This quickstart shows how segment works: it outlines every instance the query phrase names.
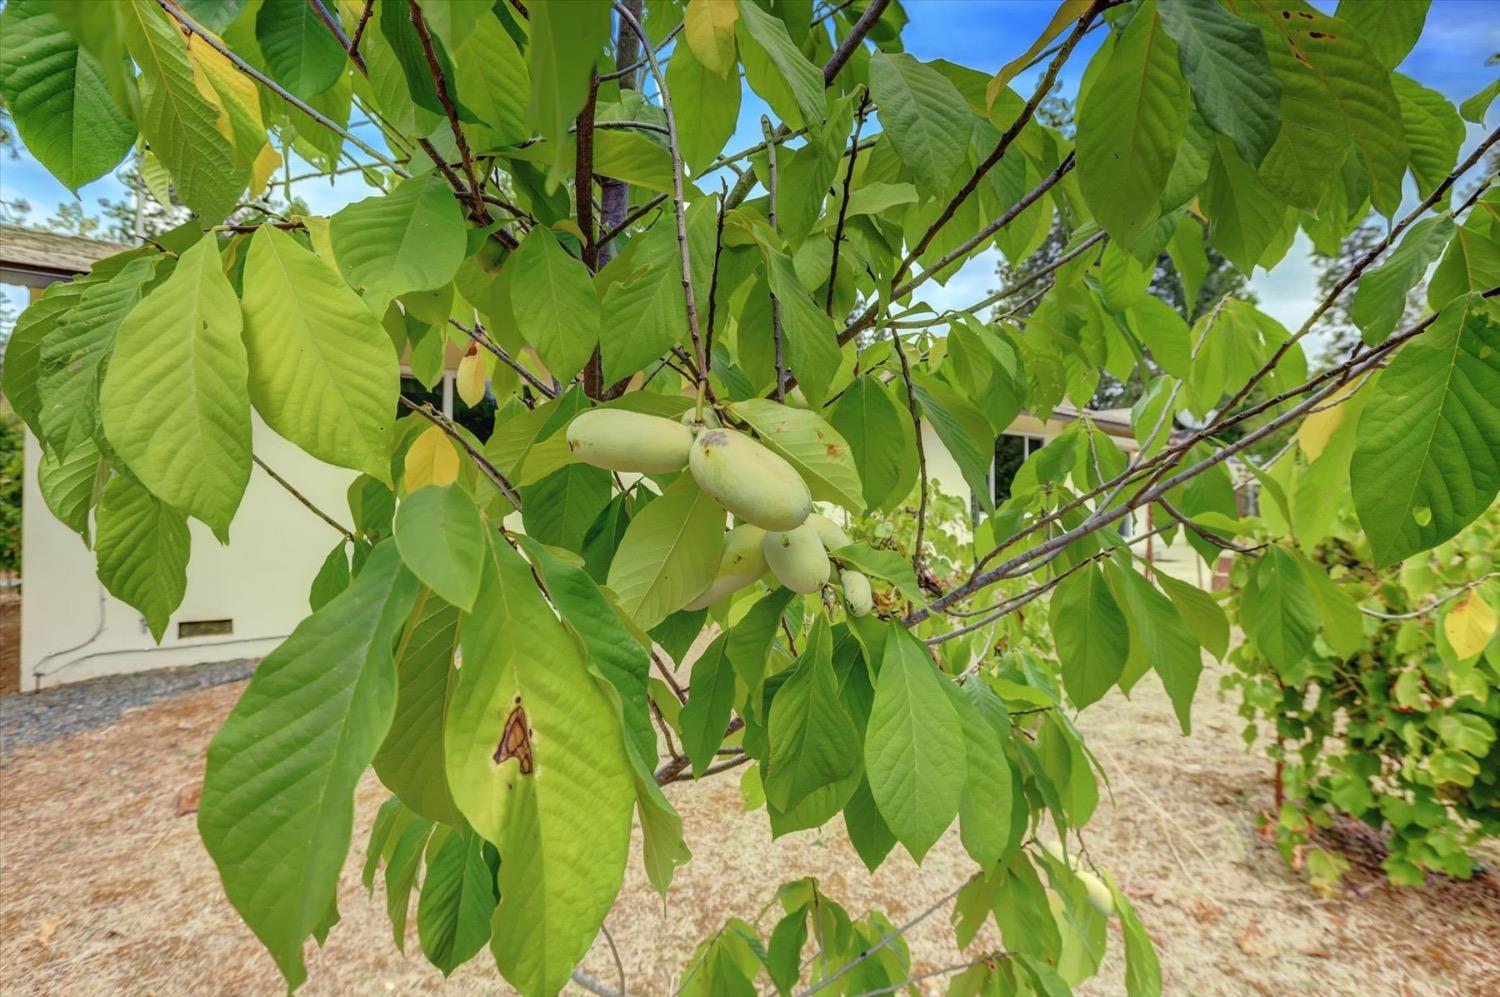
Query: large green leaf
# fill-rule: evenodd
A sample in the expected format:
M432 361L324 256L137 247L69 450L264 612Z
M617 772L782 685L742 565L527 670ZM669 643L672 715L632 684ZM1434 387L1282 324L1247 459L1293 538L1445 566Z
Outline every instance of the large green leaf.
M1412 50L1421 34L1431 0L1402 0L1398 2L1384 2L1380 0L1340 0L1334 16L1356 29L1385 69L1394 70Z
M409 292L440 287L453 279L467 252L463 211L445 181L435 173L404 181L388 194L377 194L346 206L331 217L329 229L330 241L339 266L353 284L382 300Z
M767 756L763 777L766 799L779 811L792 811L817 794L817 814L825 820L839 811L855 789L861 773L860 734L839 695L838 681L832 662L832 640L826 621L819 620L806 640L802 655L788 679L782 684L772 702L767 723Z
M0 387L12 408L40 439L46 439L41 419L43 404L40 387L41 353L46 340L55 332L90 285L92 278L85 277L70 281L53 283L19 315L5 345L4 362L0 369Z
M417 596L394 655L398 681L397 701L389 729L372 762L381 780L410 809L428 820L457 823L457 812L448 789L443 748L443 731L449 693L458 676L454 660L458 639L459 611L425 588Z
M1482 220L1476 213L1464 224L1457 228L1439 265L1433 272L1428 285L1428 305L1434 310L1440 310L1465 292L1486 292L1500 284L1500 240L1480 228Z
M968 163L969 139L974 120L961 94L948 77L904 52L888 53L877 50L869 61L870 88L886 136L897 155L915 177L918 186L934 197L945 192L957 171Z
M737 75L726 77L701 63L690 44L673 49L667 72L667 85L672 97L682 156L688 167L696 174L715 159L734 132L740 107L742 88ZM728 35L732 49L732 30Z
M1439 215L1417 222L1406 234L1396 248L1380 266L1368 270L1357 283L1350 308L1350 318L1361 331L1364 341L1371 346L1383 341L1394 331L1406 312L1408 294L1422 280L1433 261L1439 257L1453 235L1455 227L1451 216Z
M1129 649L1129 630L1124 616L1111 594L1098 566L1088 566L1065 579L1057 588L1051 599L1050 612L1051 627L1062 669L1062 680L1075 707L1081 709L1100 699L1119 679L1125 665Z
M956 463L971 492L985 508L993 508L993 498L989 483L989 470L994 454L994 432L984 415L973 405L944 381L919 375L913 375L913 388L921 410Z
M1389 217L1400 206L1402 177L1406 169L1408 152L1401 123L1401 115L1388 73L1375 58L1358 33L1300 0L1233 0L1258 10L1262 17L1260 23L1276 37L1267 44L1283 85L1311 105L1290 114L1283 103L1283 120L1297 120L1298 127L1278 141L1297 142L1313 130L1351 136L1369 174L1372 201L1376 209ZM1323 154L1329 145L1315 138L1296 155ZM1343 161L1341 154L1315 168L1333 175ZM1303 83L1288 83L1289 72L1303 77ZM1305 86L1309 77L1317 89Z
M212 86L199 86L199 69L191 62L185 36L157 3L146 0L132 0L124 5L129 51L140 70L140 107L136 117L142 136L173 178L175 195L208 223L216 223L232 211L249 180L249 169L237 158L232 133L220 118L229 114Z
M780 304L782 329L787 366L796 378L811 405L821 407L840 364L841 356L837 341L837 327L831 318L811 300L809 293L798 277L791 257L778 251L767 250L767 277L769 288Z
M729 637L721 634L703 652L694 663L691 676L689 697L679 716L682 732L683 748L691 762L694 776L700 776L714 760L716 751L722 745L735 698L735 672L728 654Z
M444 738L451 791L464 817L504 856L499 877L501 901L494 915L491 948L502 974L524 995L556 994L594 940L621 884L630 838L631 813L636 795L617 710L589 673L582 653L539 591L528 564L496 535L491 539L477 611L462 620L462 667L450 704Z
M185 517L154 496L129 474L116 474L105 486L99 500L96 543L98 576L110 593L143 613L153 637L160 642L171 613L180 605L186 588L186 570L190 549L190 537Z
M1240 599L1240 616L1246 635L1279 673L1286 675L1311 651L1317 628L1316 610L1299 564L1293 555L1279 546L1272 545L1258 560Z
M589 94L591 72L611 34L610 0L540 0L528 6L530 37L527 54L531 78L531 91L528 119L544 137L557 146Z
M345 51L310 3L299 0L265 0L256 15L255 38L271 76L299 98L311 98L331 88L345 68Z
M1279 238L1285 237L1286 243L1278 247L1277 259L1286 250L1291 236L1284 234L1284 224L1288 209L1284 201L1278 197L1239 155L1227 139L1218 138L1211 152L1209 174L1200 194L1200 204L1210 223L1209 232L1213 246L1246 274L1250 273L1257 264L1270 265L1267 254Z
M603 297L603 313L610 317L610 333L600 343L605 379L611 382L630 376L658 358L671 347L687 338L688 331L682 287L680 261L664 260L625 283L611 285ZM659 229L666 236L668 230L663 227Z
M255 407L271 428L320 460L362 471L390 485L391 426L397 404L399 369L392 343L368 308L329 265L296 243L290 235L270 226L260 226L253 237L244 270L243 312L250 367L250 396Z
M917 466L914 430L908 413L895 402L887 388L871 377L857 377L840 396L828 417L829 423L847 442L860 474L864 506L871 509L887 509L903 500L911 491L917 481Z
M864 507L859 471L848 442L815 411L795 408L764 399L752 399L734 404L733 413L750 425L767 445L790 462L808 485L814 499L839 504L858 514Z
M136 136L135 126L115 103L96 56L80 47L42 0L12 0L0 16L0 88L21 139L46 169L72 191L115 167L129 150Z
M89 514L99 499L109 473L109 464L102 456L97 444L90 440L74 449L68 457L60 459L51 454L44 454L37 467L37 485L48 508L59 520L81 536L86 546L90 544Z
M433 832L426 849L426 870L418 901L418 932L423 953L445 976L477 954L489 939L492 915L498 902L494 876L483 854L483 839L470 829L457 830L439 826Z
M324 926L335 896L352 829L354 789L387 732L396 703L397 679L392 663L392 642L416 595L418 583L403 567L392 543L374 549L353 585L299 625L290 637L260 663L249 685L209 747L198 824L206 848L218 867L229 899L270 952L292 988L304 981L303 943Z
M888 635L865 742L865 767L873 797L886 824L918 863L943 834L958 812L966 780L965 745L961 720L940 683L947 681L936 670L922 644L898 628Z
M1164 29L1154 1L1142 6L1122 33L1095 58L1105 60L1080 103L1078 115L1077 171L1081 193L1099 223L1115 240L1128 247L1159 213L1161 197L1188 121L1188 89L1179 71L1177 45Z
M658 498L646 505L631 521L610 566L608 585L618 596L621 609L643 629L649 629L690 602L710 584L717 569L723 543L725 512L711 496L699 489L690 475L682 475Z
M446 50L454 66L457 90L466 106L485 125L466 128L472 145L494 147L515 143L532 134L525 118L532 90L526 61L519 47L491 8L461 0L431 0L422 4L423 16Z
M1158 590L1139 572L1115 563L1108 563L1106 569L1111 588L1130 625L1130 653L1120 685L1127 693L1144 672L1155 669L1168 695L1184 735L1191 731L1191 704L1202 669L1201 650L1191 631L1185 627L1172 601Z
M554 234L545 227L537 226L523 241L520 248L508 263L512 305L517 327L525 340L533 345L554 376L563 381L571 379L587 362L599 341L600 305L587 269L583 263L566 252Z
M785 22L779 17L762 8L753 0L740 0L740 18L735 23L735 32L746 68L747 81L752 89L769 103L778 116L791 127L810 126L822 120L825 113L823 74L807 58L789 36Z
M541 572L551 598L563 622L587 651L589 667L612 686L620 701L624 730L638 757L647 765L654 764L657 756L656 732L649 713L648 688L650 661L648 650L619 617L604 592L586 572L534 538L527 537L522 539L528 554Z
M485 549L485 528L483 519L467 492L455 485L424 487L404 498L398 508L394 523L395 541L403 559L412 572L444 600L467 612L472 610L478 593Z
M114 350L101 391L100 405L105 434L118 456L151 492L186 514L194 516L221 534L228 530L249 479L251 467L251 427L247 361L238 299L222 269L217 239L210 233L182 254L172 274L128 314L117 332Z
M581 550L590 528L610 501L612 486L610 471L578 463L565 466L521 489L523 525L528 533L545 543L574 551Z
M138 303L143 287L153 278L159 256L134 259L106 280L88 282L74 306L57 316L56 325L44 332L37 351L35 387L39 404L37 419L40 439L54 455L65 457L93 436L98 427L99 383L121 322Z
M1350 466L1350 485L1358 517L1378 567L1391 564L1450 539L1488 507L1500 489L1500 319L1493 305L1472 292L1448 304L1428 331L1404 346L1380 377L1358 423L1356 446Z
M964 690L952 683L945 682L943 687L961 722L965 749L966 778L959 809L960 837L966 851L983 868L990 868L999 862L1009 847L1012 836L1012 811L1013 795L1012 774L1006 760L1004 743L999 732L979 711Z
M1429 196L1454 168L1465 137L1465 126L1455 106L1437 91L1423 86L1407 76L1397 73L1390 76L1400 108L1410 155L1410 169L1420 195Z
M1281 86L1272 71L1263 36L1255 26L1230 14L1216 2L1167 3L1159 8L1163 28L1176 40L1181 70L1191 89L1196 105L1211 129L1232 139L1242 158L1258 167L1279 135Z

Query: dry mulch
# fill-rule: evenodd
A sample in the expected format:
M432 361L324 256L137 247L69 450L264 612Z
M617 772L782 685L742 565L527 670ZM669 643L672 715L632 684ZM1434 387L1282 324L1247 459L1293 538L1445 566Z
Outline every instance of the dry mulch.
M1238 722L1205 677L1193 736L1180 738L1161 690L1141 688L1134 703L1114 696L1084 714L1084 730L1113 777L1114 808L1106 801L1086 837L1091 857L1115 871L1157 942L1170 994L1480 994L1500 991L1500 888L1491 880L1441 884L1427 891L1395 890L1361 869L1345 895L1328 901L1315 896L1255 830L1255 816L1270 794L1266 764L1242 751ZM198 784L205 745L244 685L238 682L156 701L108 726L6 753L0 777L0 987L4 994L275 994L283 990L274 966L225 901L190 816L178 816L179 797ZM681 871L667 905L651 892L634 857L619 904L608 919L633 994L668 994L698 939L735 914L753 920L782 880L813 874L856 915L876 905L900 924L961 881L971 867L951 833L920 868L896 853L876 876L865 875L838 824L771 842L762 813L742 814L734 777L669 789L682 814L696 859ZM343 917L323 951L311 950L307 994L430 993L509 993L483 955L445 981L420 956L413 928L404 958L392 947L382 897L366 898L356 872L370 821L385 793L371 777L360 786L355 842L339 899ZM910 934L917 970L958 962L943 913ZM1100 978L1082 992L1108 995L1122 991L1118 930L1112 929L1111 955ZM583 965L591 975L615 985L619 977L602 939Z

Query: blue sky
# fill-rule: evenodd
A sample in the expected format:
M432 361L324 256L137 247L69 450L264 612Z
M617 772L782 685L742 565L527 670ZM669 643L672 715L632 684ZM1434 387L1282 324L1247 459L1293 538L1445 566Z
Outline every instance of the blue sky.
M1056 7L1055 0L904 0L910 21L905 33L906 50L921 59L942 58L989 73L1027 47L1049 21ZM1497 67L1483 65L1486 58L1500 50L1500 0L1434 0L1421 41L1400 68L1403 72L1459 103L1493 80ZM1316 282L1305 237L1300 236L1285 260L1269 273L1258 270L1252 282L1265 310L1290 327L1297 327L1316 303ZM0 200L24 199L31 204L33 224L42 222L72 195L24 152L20 160L0 160ZM996 287L994 272L999 253L991 249L965 264L944 286L929 285L923 294L937 308L966 306ZM347 176L330 181L305 181L294 188L316 213L327 214L370 193L358 176ZM760 139L759 117L767 108L759 99L747 95L730 149L742 148ZM1087 36L1060 76L1065 95L1074 96L1085 65L1104 35L1100 30ZM100 197L122 198L125 188L111 175L82 188L81 198L92 212ZM1485 127L1469 124L1466 154L1500 118L1499 101ZM1023 74L1012 84L1020 93L1029 94L1041 72L1040 67ZM1315 6L1333 12L1334 0L1314 0ZM4 292L18 303L24 300L14 287ZM378 144L378 137L361 128L362 136Z

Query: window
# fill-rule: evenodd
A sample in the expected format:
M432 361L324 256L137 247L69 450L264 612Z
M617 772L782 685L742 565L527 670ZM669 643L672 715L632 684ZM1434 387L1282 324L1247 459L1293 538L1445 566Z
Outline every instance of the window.
M481 441L486 440L492 432L497 405L492 395L488 394L477 406L469 407L457 398L453 386L454 374L448 371L432 390L428 390L416 378L404 373L400 380L401 394L417 404L430 403L439 411L447 415L460 425L471 431ZM396 418L409 414L409 410L398 403Z
M997 506L1011 496L1011 486L1017 472L1026 459L1045 444L1044 438L1033 436L1017 436L1005 434L997 438L994 457L991 470L991 487L993 499Z

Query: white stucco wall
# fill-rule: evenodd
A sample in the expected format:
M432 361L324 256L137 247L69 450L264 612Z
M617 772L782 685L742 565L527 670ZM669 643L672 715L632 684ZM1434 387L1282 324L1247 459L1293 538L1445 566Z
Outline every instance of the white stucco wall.
M78 536L51 516L35 482L40 446L28 432L26 438L23 507L23 590L21 632L21 682L26 691L97 676L171 666L264 656L308 614L308 589L318 568L338 539L338 534L274 482L258 467L254 468L227 546L220 545L205 526L192 520L186 596L157 646L140 613L106 593L96 577L94 555ZM319 507L349 525L345 491L355 473L318 462L275 434L257 418L253 426L255 453ZM177 636L180 621L232 619L233 634L182 639Z

